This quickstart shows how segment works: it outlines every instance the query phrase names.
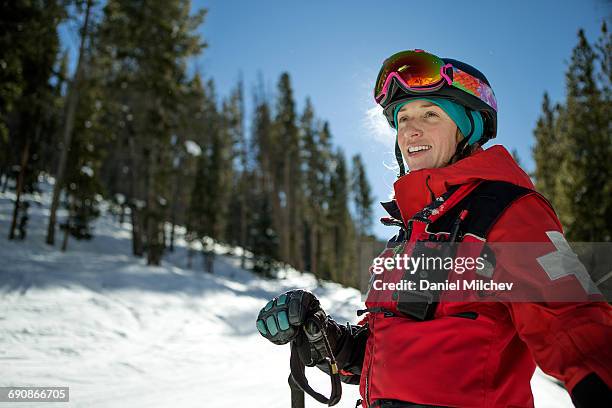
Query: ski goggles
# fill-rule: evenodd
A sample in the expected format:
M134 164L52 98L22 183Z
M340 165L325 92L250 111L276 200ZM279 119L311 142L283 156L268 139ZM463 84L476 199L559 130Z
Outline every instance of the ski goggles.
M399 84L405 91L418 94L435 92L446 85L455 87L479 99L497 112L497 104L495 96L491 88L483 81L461 70L449 63L445 63L441 58L421 50L399 52L393 55L385 61L378 75L374 91L374 96L377 103L382 104L389 92L392 81L395 78Z

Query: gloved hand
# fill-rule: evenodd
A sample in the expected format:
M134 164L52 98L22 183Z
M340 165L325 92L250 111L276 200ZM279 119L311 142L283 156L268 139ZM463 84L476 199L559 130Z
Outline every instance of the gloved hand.
M321 308L318 299L311 293L304 290L291 290L269 301L266 305L259 313L256 323L259 333L272 342L279 345L285 344L297 338L301 333L301 327L306 323L307 319L317 313L326 316ZM320 337L320 332L316 329L309 327L309 336Z

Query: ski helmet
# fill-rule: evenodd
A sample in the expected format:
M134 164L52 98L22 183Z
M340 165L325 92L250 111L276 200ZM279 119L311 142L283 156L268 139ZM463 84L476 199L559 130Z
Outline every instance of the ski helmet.
M374 96L377 103L383 108L383 112L390 126L396 130L394 115L396 107L410 100L425 98L437 98L450 100L466 108L480 113L483 121L483 134L478 143L483 144L496 136L497 128L497 103L489 82L483 73L469 64L450 58L441 58L421 50L411 50L397 53L386 59L381 67L374 89ZM402 156L396 139L396 155L400 169L401 176L404 172ZM473 117L468 114L469 119Z

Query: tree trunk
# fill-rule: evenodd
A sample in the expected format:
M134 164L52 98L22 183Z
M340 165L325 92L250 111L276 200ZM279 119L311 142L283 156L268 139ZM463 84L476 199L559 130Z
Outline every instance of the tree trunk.
M122 203L120 207L119 221L119 225L122 226L124 222L125 218L125 203Z
M129 153L130 167L129 191L130 197L128 203L131 212L132 234L132 243L133 253L135 256L142 257L144 253L143 238L142 236L143 230L142 212L138 204L139 202L140 192L138 175L139 165L138 157L136 153L136 149L133 132L129 128L127 133Z
M318 235L316 224L311 225L310 236L310 272L315 276L317 276L318 270L317 272L318 250L318 243L317 239Z
M160 221L161 217L159 213L160 211L160 205L157 201L155 176L156 172L156 153L158 152L154 143L146 158L148 164L146 173L147 175L146 195L147 199L146 212L147 212L146 221L147 253L147 265L152 265L156 266L160 264L163 251L163 231L160 238L160 223L162 230L164 225Z
M281 257L284 262L290 264L292 263L291 254L291 221L290 217L293 204L291 193L290 164L287 159L285 161L283 171L283 189L285 205L282 211L282 233L281 237L282 241L281 246L282 250Z
M4 181L2 186L2 190L1 190L3 194L5 193L8 185L8 183L10 176L10 167L5 174L4 177Z
M190 269L192 268L193 250L191 243L188 243L187 260L187 268Z
M20 197L23 189L24 179L25 174L29 157L29 153L31 142L31 138L28 138L24 147L22 154L21 165L16 187L16 196L11 225L8 238L12 241L15 237L15 228L16 228L20 202Z
M61 251L64 252L67 250L67 246L70 233L70 228L73 215L74 211L74 202L73 198L69 198L70 206L69 204L68 216L66 222L66 228L65 228Z
M203 263L204 271L213 275L214 271L214 259L215 255L214 250L214 243L212 249L209 249L208 243L205 243L202 239L201 241L203 257Z
M140 220L141 216L140 210L137 207L137 205L130 205L131 220L132 226L132 247L134 256L142 257L144 252L143 249L141 222Z
M170 241L169 250L170 252L174 252L174 246L175 228L175 223L174 216L172 216L171 222Z
M246 199L245 195L246 195L247 188L246 187L242 189L240 196L240 245L242 249L241 258L240 264L242 269L246 269L246 257L245 253L247 246L247 218ZM241 184L246 184L244 179Z
M66 222L66 227L64 231L63 242L62 241L61 251L64 252L67 250L67 246L68 242L70 225L71 218L69 214L67 221Z
M0 169L0 178L2 186L1 191L3 193L5 193L6 189L7 181L8 181L9 173L8 168L3 167L1 168Z
M177 170L174 185L174 193L172 198L171 213L170 220L171 222L170 241L169 249L172 253L174 250L175 229L176 221L176 216L179 198L181 193L180 186L179 173Z
M71 143L77 103L78 103L78 88L81 81L83 70L83 57L87 35L92 0L88 0L85 13L85 19L81 33L81 38L78 59L75 74L69 89L63 133L64 144L61 153L54 186L47 233L46 243L50 245L54 245L56 217L56 213L59 205L59 199L60 193L63 187L66 165Z

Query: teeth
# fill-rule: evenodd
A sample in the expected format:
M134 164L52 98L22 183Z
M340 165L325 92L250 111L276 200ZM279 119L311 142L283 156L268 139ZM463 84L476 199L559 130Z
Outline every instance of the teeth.
M427 145L423 145L421 146L412 146L408 148L409 153L412 153L424 150L428 150L432 147Z

